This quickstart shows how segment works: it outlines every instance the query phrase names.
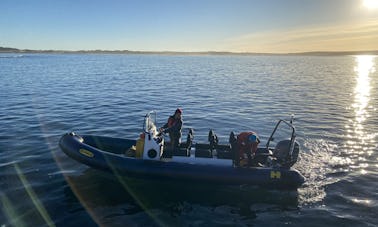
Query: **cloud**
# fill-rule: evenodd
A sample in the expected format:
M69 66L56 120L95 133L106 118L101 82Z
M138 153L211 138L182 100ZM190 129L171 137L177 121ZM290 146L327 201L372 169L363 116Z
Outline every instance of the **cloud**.
M282 53L295 52L318 51L343 51L366 50L378 50L378 20L369 20L371 21L350 24L305 28L300 28L288 30L280 30L252 33L226 40L231 50L239 52L259 52Z

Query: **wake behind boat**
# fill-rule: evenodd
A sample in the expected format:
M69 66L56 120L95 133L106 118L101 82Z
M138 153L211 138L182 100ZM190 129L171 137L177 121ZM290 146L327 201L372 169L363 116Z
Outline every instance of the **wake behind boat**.
M254 185L272 188L297 188L304 183L304 177L292 167L296 163L299 152L299 146L295 139L295 129L292 123L283 120L279 120L270 137L265 147L258 147L252 163L241 160L239 163L237 137L231 132L228 144L218 144L215 133L211 130L209 134L209 143L193 143L193 134L190 130L185 143L180 144L179 148L172 150L165 141L163 135L156 129L156 112L152 111L145 115L143 130L139 139L128 139L88 135L79 136L73 132L63 135L59 143L60 148L70 157L93 168L111 172L120 176L159 180L168 180L190 182L202 182L225 185ZM274 146L275 137L279 135L281 130L289 132L288 139L281 140Z

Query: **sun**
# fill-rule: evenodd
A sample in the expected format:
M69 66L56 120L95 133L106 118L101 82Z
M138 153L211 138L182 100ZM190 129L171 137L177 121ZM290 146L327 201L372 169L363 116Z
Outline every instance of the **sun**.
M369 9L378 9L378 0L363 0L363 6Z

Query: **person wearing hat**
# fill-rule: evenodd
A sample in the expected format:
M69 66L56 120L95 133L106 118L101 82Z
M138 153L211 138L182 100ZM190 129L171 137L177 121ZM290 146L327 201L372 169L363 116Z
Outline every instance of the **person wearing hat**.
M181 143L182 129L183 122L182 117L182 113L183 113L182 109L178 108L173 115L169 117L167 122L161 129L160 127L160 132L169 133L171 148L173 150L179 147L180 141Z
M238 156L236 161L237 165L239 165L241 161L245 160L245 155L247 155L248 161L248 165L252 165L252 160L257 150L258 145L260 142L260 140L258 136L255 132L249 131L251 132L242 132L237 136L237 140Z

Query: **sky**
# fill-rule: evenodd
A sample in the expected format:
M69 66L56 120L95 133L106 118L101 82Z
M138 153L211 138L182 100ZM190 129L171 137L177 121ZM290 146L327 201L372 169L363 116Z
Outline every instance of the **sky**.
M0 47L9 47L23 49L46 50L114 50L149 51L183 51L187 52L210 51L276 53L289 53L315 51L345 51L378 50L378 0L217 0L57 0L0 0Z

